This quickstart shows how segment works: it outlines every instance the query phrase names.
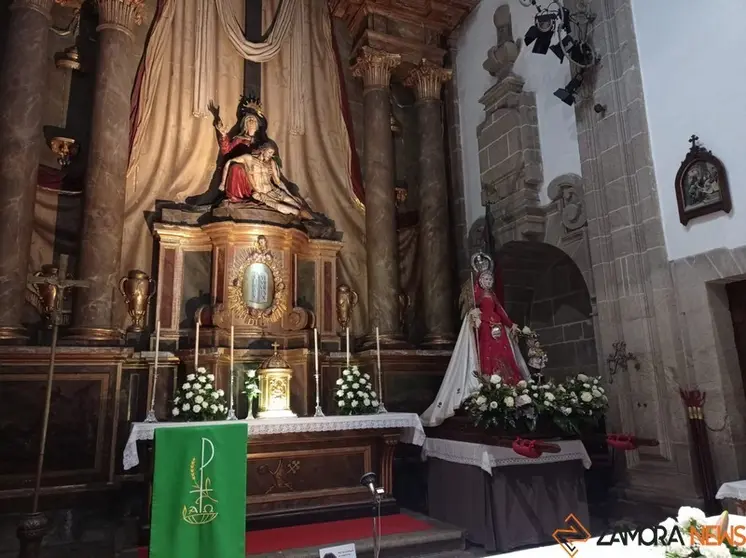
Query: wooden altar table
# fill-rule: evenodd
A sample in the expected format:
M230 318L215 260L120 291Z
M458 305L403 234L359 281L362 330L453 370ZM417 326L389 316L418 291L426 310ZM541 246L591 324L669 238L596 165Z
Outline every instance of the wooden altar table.
M257 529L357 517L371 514L371 497L369 491L359 483L361 476L370 470L377 474L379 483L386 491L382 513L397 513L398 508L392 495L393 483L393 459L395 447L400 441L420 445L424 444L425 436L418 415L411 413L386 413L373 415L242 420L248 430L247 453L247 525L252 529ZM228 420L207 423L133 423L123 456L124 470L130 470L138 466L142 455L145 480L152 480L152 441L157 428L175 428L206 424L229 424Z
M590 468L591 461L581 441L574 440L553 442L560 446L562 452L554 454L546 453L535 460L518 455L509 448L438 438L426 438L421 454L428 460L428 515L434 518L466 530L469 541L483 546L489 551L505 552L523 547L550 543L554 529L562 526L567 515L573 513L582 522L588 523L588 510L583 468Z

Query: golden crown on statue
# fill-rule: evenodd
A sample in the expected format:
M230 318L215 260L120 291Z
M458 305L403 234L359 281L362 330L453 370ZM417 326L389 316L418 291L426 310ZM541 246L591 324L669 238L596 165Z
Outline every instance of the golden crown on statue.
M264 114L262 105L258 97L252 96L241 96L238 109L239 114L243 116L249 112L253 112L264 119Z
M493 267L493 261L491 257L481 252L478 252L472 256L471 263L473 269L475 273L479 274L486 271L491 271Z

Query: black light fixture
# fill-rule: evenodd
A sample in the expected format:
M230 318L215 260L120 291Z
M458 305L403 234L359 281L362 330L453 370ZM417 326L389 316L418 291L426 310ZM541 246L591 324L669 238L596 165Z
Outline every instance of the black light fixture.
M578 72L564 88L558 88L553 95L569 106L573 105L575 101L575 96L582 83L582 72Z
M556 21L557 17L555 13L549 12L539 12L534 19L534 25L531 26L524 37L524 41L527 46L533 43L532 52L538 54L546 54L550 47L556 28Z
M581 68L588 68L596 63L596 57L588 40L595 15L586 10L572 12L564 6L561 0L548 0L546 7L539 5L536 0L519 0L523 6L533 6L537 12L534 18L534 23L528 30L524 37L524 42L526 46L533 44L532 52L544 55L550 50L555 54L562 63L566 57L575 65Z

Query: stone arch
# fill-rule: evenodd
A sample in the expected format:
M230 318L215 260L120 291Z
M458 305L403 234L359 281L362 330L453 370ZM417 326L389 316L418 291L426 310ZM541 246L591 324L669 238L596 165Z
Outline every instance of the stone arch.
M531 241L510 241L499 248L497 255L505 288L505 308L511 318L521 326L526 325L537 331L549 357L549 362L546 371L547 375L560 378L581 372L596 375L600 373L593 319L594 311L592 298L582 271L571 257L561 249L548 243Z

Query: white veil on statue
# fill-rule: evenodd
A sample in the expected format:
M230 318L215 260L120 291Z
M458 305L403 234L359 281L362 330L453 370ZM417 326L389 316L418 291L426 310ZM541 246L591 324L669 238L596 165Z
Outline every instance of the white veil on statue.
M478 373L480 367L475 338L472 312L467 312L463 320L461 329L450 361L434 403L420 416L423 426L428 427L438 426L447 419L453 416L466 398L479 389L480 383L474 372Z

